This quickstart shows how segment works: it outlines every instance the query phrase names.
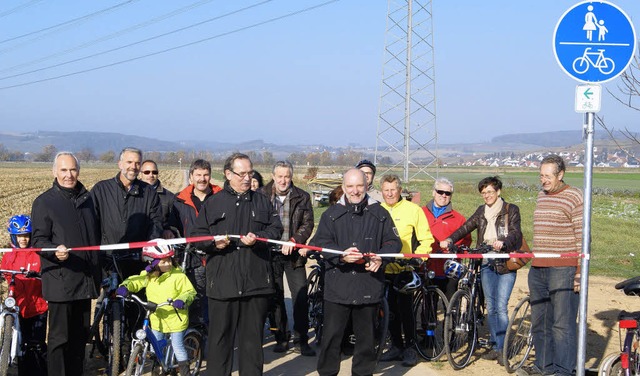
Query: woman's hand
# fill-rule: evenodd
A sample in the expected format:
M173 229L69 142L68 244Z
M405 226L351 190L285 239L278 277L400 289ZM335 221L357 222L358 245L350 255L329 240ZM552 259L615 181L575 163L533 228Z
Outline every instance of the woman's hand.
M499 251L502 250L503 246L504 246L504 242L499 240L496 240L492 245L494 249Z

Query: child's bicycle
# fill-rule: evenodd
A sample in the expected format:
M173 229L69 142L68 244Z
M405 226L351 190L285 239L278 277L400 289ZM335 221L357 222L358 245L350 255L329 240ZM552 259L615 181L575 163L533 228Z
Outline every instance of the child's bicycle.
M124 299L136 303L142 307L146 312L142 328L137 330L132 341L131 351L125 374L126 376L134 375L138 376L151 371L153 375L176 375L178 364L174 356L170 338L168 336L161 340L156 339L151 330L149 319L150 314L159 307L172 304L171 300L158 304L151 302L145 302L135 295L131 294ZM185 334L184 339L184 345L189 357L190 376L198 375L202 360L202 354L204 343L201 333L197 330L193 328L189 328Z
M620 346L622 350L618 353L610 354L602 361L599 370L599 375L604 376L620 375L623 376L640 376L640 311L633 312L621 311L618 316L619 324ZM640 296L640 275L616 284L615 288L619 290L623 290L626 295L633 296ZM623 341L622 335L623 328L626 333Z
M22 341L19 320L19 313L20 309L14 296L15 280L16 275L24 275L29 278L40 278L39 273L32 271L28 271L21 267L20 270L0 270L0 275L7 274L11 274L11 281L9 284L7 297L0 304L0 375L3 376L7 375L9 367L16 364L18 357L22 355L23 350L20 345Z

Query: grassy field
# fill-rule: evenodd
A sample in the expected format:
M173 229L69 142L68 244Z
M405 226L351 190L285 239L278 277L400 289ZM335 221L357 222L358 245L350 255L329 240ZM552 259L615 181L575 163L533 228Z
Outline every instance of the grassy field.
M636 230L640 223L640 171L616 170L607 171L597 170L593 177L594 192L592 201L591 246L591 273L614 277L634 277L640 269L640 242L636 236ZM506 201L519 205L522 217L522 229L526 238L532 246L532 218L538 187L538 170L472 169L440 169L440 176L446 176L455 182L454 208L469 217L483 202L475 187L481 178L492 175L499 175L504 182L503 195ZM6 164L0 164L0 217L2 222L6 221L11 215L30 212L31 204L36 197L50 187L53 180L50 164ZM82 165L80 180L89 188L98 181L115 176L117 169L115 165ZM162 165L160 178L168 189L176 192L182 188L184 172L174 167L163 169ZM421 206L431 199L432 181L424 179L416 179L406 186L409 190L421 192ZM566 181L570 184L583 187L583 174L578 171L569 171ZM302 178L304 171L298 170L295 181L302 189L312 190ZM9 240L6 230L2 229L0 233L0 245L5 246ZM214 165L213 178L219 182L222 178L221 171ZM269 166L256 166L267 180ZM320 207L315 209L316 224L325 208Z

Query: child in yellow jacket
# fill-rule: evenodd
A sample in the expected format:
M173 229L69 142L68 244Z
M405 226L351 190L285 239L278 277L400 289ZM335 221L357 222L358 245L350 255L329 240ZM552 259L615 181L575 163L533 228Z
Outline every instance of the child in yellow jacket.
M143 257L151 263L138 275L133 275L126 279L116 291L117 295L126 296L130 292L137 292L145 288L148 301L158 304L172 299L172 304L160 307L150 315L150 325L155 336L159 340L163 338L165 334L170 334L172 347L179 366L180 375L189 375L188 355L184 346L184 337L188 324L188 307L196 296L196 291L186 275L174 262L173 257L175 252L173 246L162 244L162 239L156 239L159 245L143 247Z

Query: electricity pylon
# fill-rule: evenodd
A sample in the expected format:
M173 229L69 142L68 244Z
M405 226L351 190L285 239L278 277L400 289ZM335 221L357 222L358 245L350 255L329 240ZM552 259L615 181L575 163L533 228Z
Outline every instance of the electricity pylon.
M437 166L437 140L434 54L432 0L389 0L385 47L375 157L375 164L391 160L388 170L402 166L404 171L403 180L407 182L420 173L431 175L426 168L430 166Z

